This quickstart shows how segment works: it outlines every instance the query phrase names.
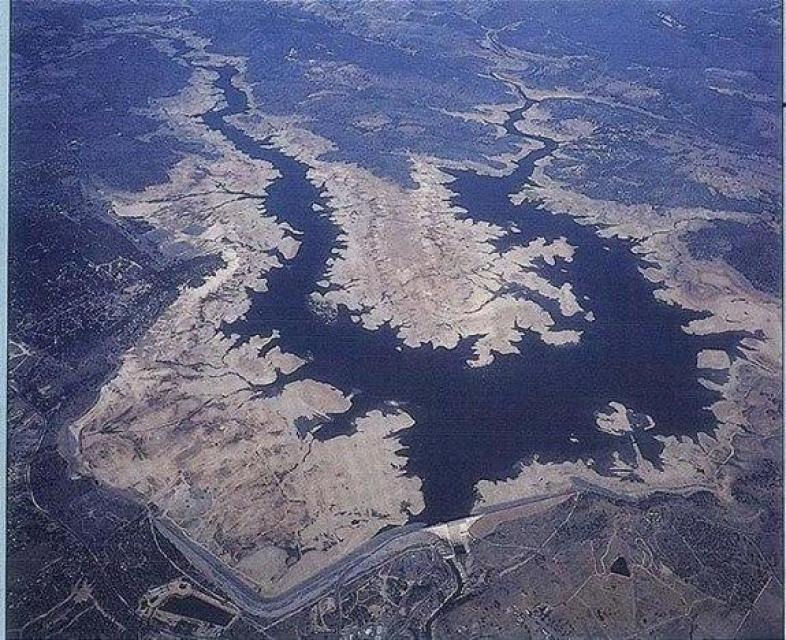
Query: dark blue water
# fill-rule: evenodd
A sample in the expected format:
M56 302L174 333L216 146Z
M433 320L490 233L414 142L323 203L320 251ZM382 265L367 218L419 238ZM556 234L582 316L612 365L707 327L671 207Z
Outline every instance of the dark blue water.
M192 596L186 596L184 597L173 597L166 601L160 608L164 611L169 612L186 617L205 621L218 626L227 626L233 617L229 612L212 605L198 597Z
M426 508L414 518L432 522L466 515L472 505L477 480L510 478L518 462L536 455L543 461L564 461L593 456L602 469L616 448L627 458L632 458L631 441L597 432L593 414L611 400L653 417L657 428L636 434L644 455L656 463L661 448L653 434L691 434L714 427L714 418L706 408L717 398L698 383L695 369L696 353L705 347L733 349L739 336L693 337L680 328L698 315L655 301L652 285L641 276L628 242L602 239L570 217L555 215L533 206L512 206L507 195L526 183L536 159L554 149L551 140L541 139L545 147L524 159L512 175L499 178L454 171L456 200L472 217L504 225L514 222L522 231L515 242L564 237L577 248L573 263L543 268L555 285L570 281L586 309L595 313L595 323L576 317L561 324L585 332L578 346L549 347L528 333L520 344L521 355L498 357L493 366L477 369L464 365L472 344L467 340L453 351L403 348L389 327L371 333L353 324L344 312L332 323L313 313L307 298L323 276L338 230L328 217L312 212L312 203L322 203L321 193L306 179L306 167L272 147L255 141L225 122L226 116L246 110L245 96L231 86L231 71L222 69L219 85L227 94L227 107L204 117L208 125L223 132L242 152L272 162L283 175L268 188L267 209L303 233L301 250L293 261L269 275L269 292L254 295L247 319L223 327L227 333L269 335L274 328L281 332L281 349L308 357L310 362L290 377L319 379L347 392L357 391L350 414L314 432L320 439L349 432L352 418L371 408L384 408L391 400L401 404L417 423L400 435L407 457L407 472L422 479ZM508 122L508 132L520 136Z

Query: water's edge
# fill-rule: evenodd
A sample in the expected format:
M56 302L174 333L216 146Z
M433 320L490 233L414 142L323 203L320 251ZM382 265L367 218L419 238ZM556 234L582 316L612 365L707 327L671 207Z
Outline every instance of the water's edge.
M602 473L615 450L630 463L635 460L631 440L602 434L595 428L594 413L613 400L655 419L656 429L636 434L642 454L657 465L661 446L653 434L691 434L714 427L714 417L707 408L717 396L697 382L696 354L704 348L734 349L736 336L690 336L681 328L699 315L659 301L653 297L654 286L638 271L641 264L626 241L599 238L591 227L531 205L514 206L507 196L527 183L537 161L555 150L555 142L538 136L543 147L527 155L510 175L499 177L479 175L470 171L452 171L455 200L474 220L485 220L506 227L513 223L522 231L511 241L521 245L535 238L565 238L577 248L573 263L541 269L557 286L570 281L581 302L597 319L591 323L578 316L559 320L561 326L584 331L578 346L550 347L528 333L520 344L521 356L502 356L490 367L475 369L463 365L469 354L469 340L452 351L403 348L389 326L371 333L352 323L343 311L332 323L315 314L308 299L324 272L339 230L326 213L315 214L312 204L325 205L320 192L307 178L307 167L269 144L261 144L227 122L227 117L247 110L246 95L232 85L233 68L220 69L219 87L226 95L226 106L205 116L205 122L231 140L244 154L271 162L282 174L268 189L266 209L302 233L300 250L292 262L268 275L268 291L252 295L252 307L245 319L224 327L226 334L267 335L277 328L282 350L310 358L290 379L313 378L354 394L352 411L329 425L305 425L318 439L351 433L351 420L372 408L388 410L390 401L404 408L417 422L400 436L408 460L406 470L422 479L426 509L414 519L431 523L468 515L475 501L474 488L480 479L509 479L522 460L561 461L592 457ZM510 135L526 136L514 127L531 102L511 112L505 127ZM554 302L538 299L550 311Z

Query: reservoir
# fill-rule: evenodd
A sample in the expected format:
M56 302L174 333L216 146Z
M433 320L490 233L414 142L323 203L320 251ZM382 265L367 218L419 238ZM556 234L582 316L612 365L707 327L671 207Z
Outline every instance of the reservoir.
M316 214L311 205L324 204L319 190L306 177L307 167L268 144L254 140L227 122L226 117L247 110L246 96L231 85L233 69L220 69L219 87L225 92L226 106L203 116L209 127L220 131L247 155L271 162L283 175L269 186L266 209L302 233L300 250L293 260L268 275L269 291L253 295L247 318L222 327L226 334L267 335L277 328L282 350L308 358L308 363L286 379L312 378L354 394L352 411L329 424L310 426L315 437L323 439L351 433L353 419L371 409L391 410L392 403L404 408L417 423L399 436L407 457L406 472L422 479L426 509L411 518L431 523L466 515L473 506L475 485L479 480L512 478L520 461L537 457L542 461L562 461L593 458L601 471L607 466L615 449L628 461L633 454L631 441L597 431L593 415L612 400L652 417L656 427L636 435L643 454L656 464L661 448L653 434L692 434L715 427L713 414L707 409L718 397L698 382L695 355L704 348L726 349L733 354L739 335L688 336L681 328L699 315L655 300L652 285L638 272L642 264L625 241L598 238L592 228L528 204L515 207L507 197L527 183L537 159L552 152L555 143L539 137L544 147L523 159L512 174L500 178L473 173L453 170L455 201L475 220L486 220L507 228L512 222L522 231L511 240L522 245L536 238L565 238L577 249L573 261L540 270L557 286L568 281L584 308L594 314L594 323L579 317L559 321L560 327L583 331L579 345L552 347L526 333L519 347L522 354L498 357L492 365L478 369L466 366L471 344L464 343L454 350L403 347L389 327L370 332L352 323L344 312L331 322L313 312L308 298L324 274L338 231L326 212ZM555 317L559 316L552 301L537 299ZM506 128L510 135L522 135L509 122ZM514 121L527 107L510 114Z

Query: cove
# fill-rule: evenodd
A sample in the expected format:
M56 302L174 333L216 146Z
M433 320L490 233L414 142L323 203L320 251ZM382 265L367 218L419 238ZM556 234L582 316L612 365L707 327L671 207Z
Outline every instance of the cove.
M320 439L350 434L353 419L371 409L393 410L391 404L404 408L417 423L398 435L407 456L406 472L421 478L426 508L411 519L431 523L467 515L473 506L475 484L481 479L504 479L514 476L519 462L537 456L542 462L593 458L602 472L616 449L626 460L633 456L632 441L598 432L593 415L612 400L652 417L656 427L636 435L644 456L656 463L661 449L653 434L691 435L716 425L708 407L718 396L697 382L696 353L705 348L725 349L733 354L739 335L690 336L681 327L700 315L655 300L654 287L638 272L642 264L625 241L599 238L591 228L531 205L513 206L507 195L527 183L537 159L553 151L553 141L539 137L543 147L523 159L512 174L501 177L483 176L467 171L452 171L455 201L473 217L508 227L512 222L522 231L507 242L526 243L532 239L565 237L577 249L573 262L542 269L555 285L570 281L583 307L595 315L594 323L579 317L558 324L584 332L578 345L553 347L526 333L519 346L522 355L498 356L491 366L476 369L464 365L470 354L470 340L453 350L403 347L389 326L372 332L353 324L344 310L331 322L314 312L308 300L324 273L339 231L325 212L316 214L311 205L324 204L320 190L307 180L307 167L269 144L252 139L228 122L227 117L247 110L246 96L231 84L235 69L220 68L218 84L226 96L225 106L204 115L204 121L251 157L271 162L282 174L268 189L267 210L302 233L300 249L295 259L268 274L268 292L252 294L252 306L245 319L221 326L226 335L268 335L277 328L281 349L305 357L309 362L286 379L312 378L354 394L352 411L328 424L302 425ZM523 135L511 125L527 107L511 112L506 129L510 135ZM557 317L551 301L538 300Z

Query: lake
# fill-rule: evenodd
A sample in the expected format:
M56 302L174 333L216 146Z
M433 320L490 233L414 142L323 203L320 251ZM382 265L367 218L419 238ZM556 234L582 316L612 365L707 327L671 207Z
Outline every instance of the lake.
M226 117L246 110L246 96L230 84L234 69L222 68L219 83L226 96L226 107L204 115L205 123L225 134L241 151L272 163L283 175L269 186L266 209L302 232L302 245L295 259L268 275L269 291L252 295L252 307L245 319L223 326L225 333L248 337L280 331L280 349L306 357L309 362L285 380L312 378L354 394L352 411L326 425L311 425L317 438L324 439L352 433L352 419L374 408L391 411L400 405L417 423L399 435L407 457L406 472L422 479L425 509L412 520L436 522L467 515L473 504L478 480L511 478L521 460L562 461L593 457L601 471L608 466L613 450L629 461L633 461L632 441L597 431L594 415L612 400L652 417L656 427L635 436L644 456L656 464L661 448L655 434L692 434L714 427L714 416L707 408L718 396L698 383L695 355L704 348L719 348L734 353L739 335L690 336L681 328L699 315L654 299L654 286L639 273L643 264L626 241L599 238L592 228L529 204L514 206L507 196L525 185L538 158L553 151L554 143L541 137L544 147L523 159L512 174L500 178L453 170L455 203L467 210L470 217L508 227L512 222L522 231L511 240L522 245L535 238L565 238L577 249L572 262L540 269L556 286L569 281L582 305L596 317L592 323L579 316L557 320L560 327L583 331L579 345L549 346L527 333L519 345L521 355L498 356L492 366L469 368L470 340L452 350L403 347L389 326L372 333L351 322L346 311L330 322L314 312L308 298L324 274L339 231L326 212L315 213L312 204L326 205L318 188L306 180L307 167L269 144L254 140L226 122ZM512 112L506 129L510 135L522 135L511 124L527 106ZM538 298L537 302L559 318L554 301Z

